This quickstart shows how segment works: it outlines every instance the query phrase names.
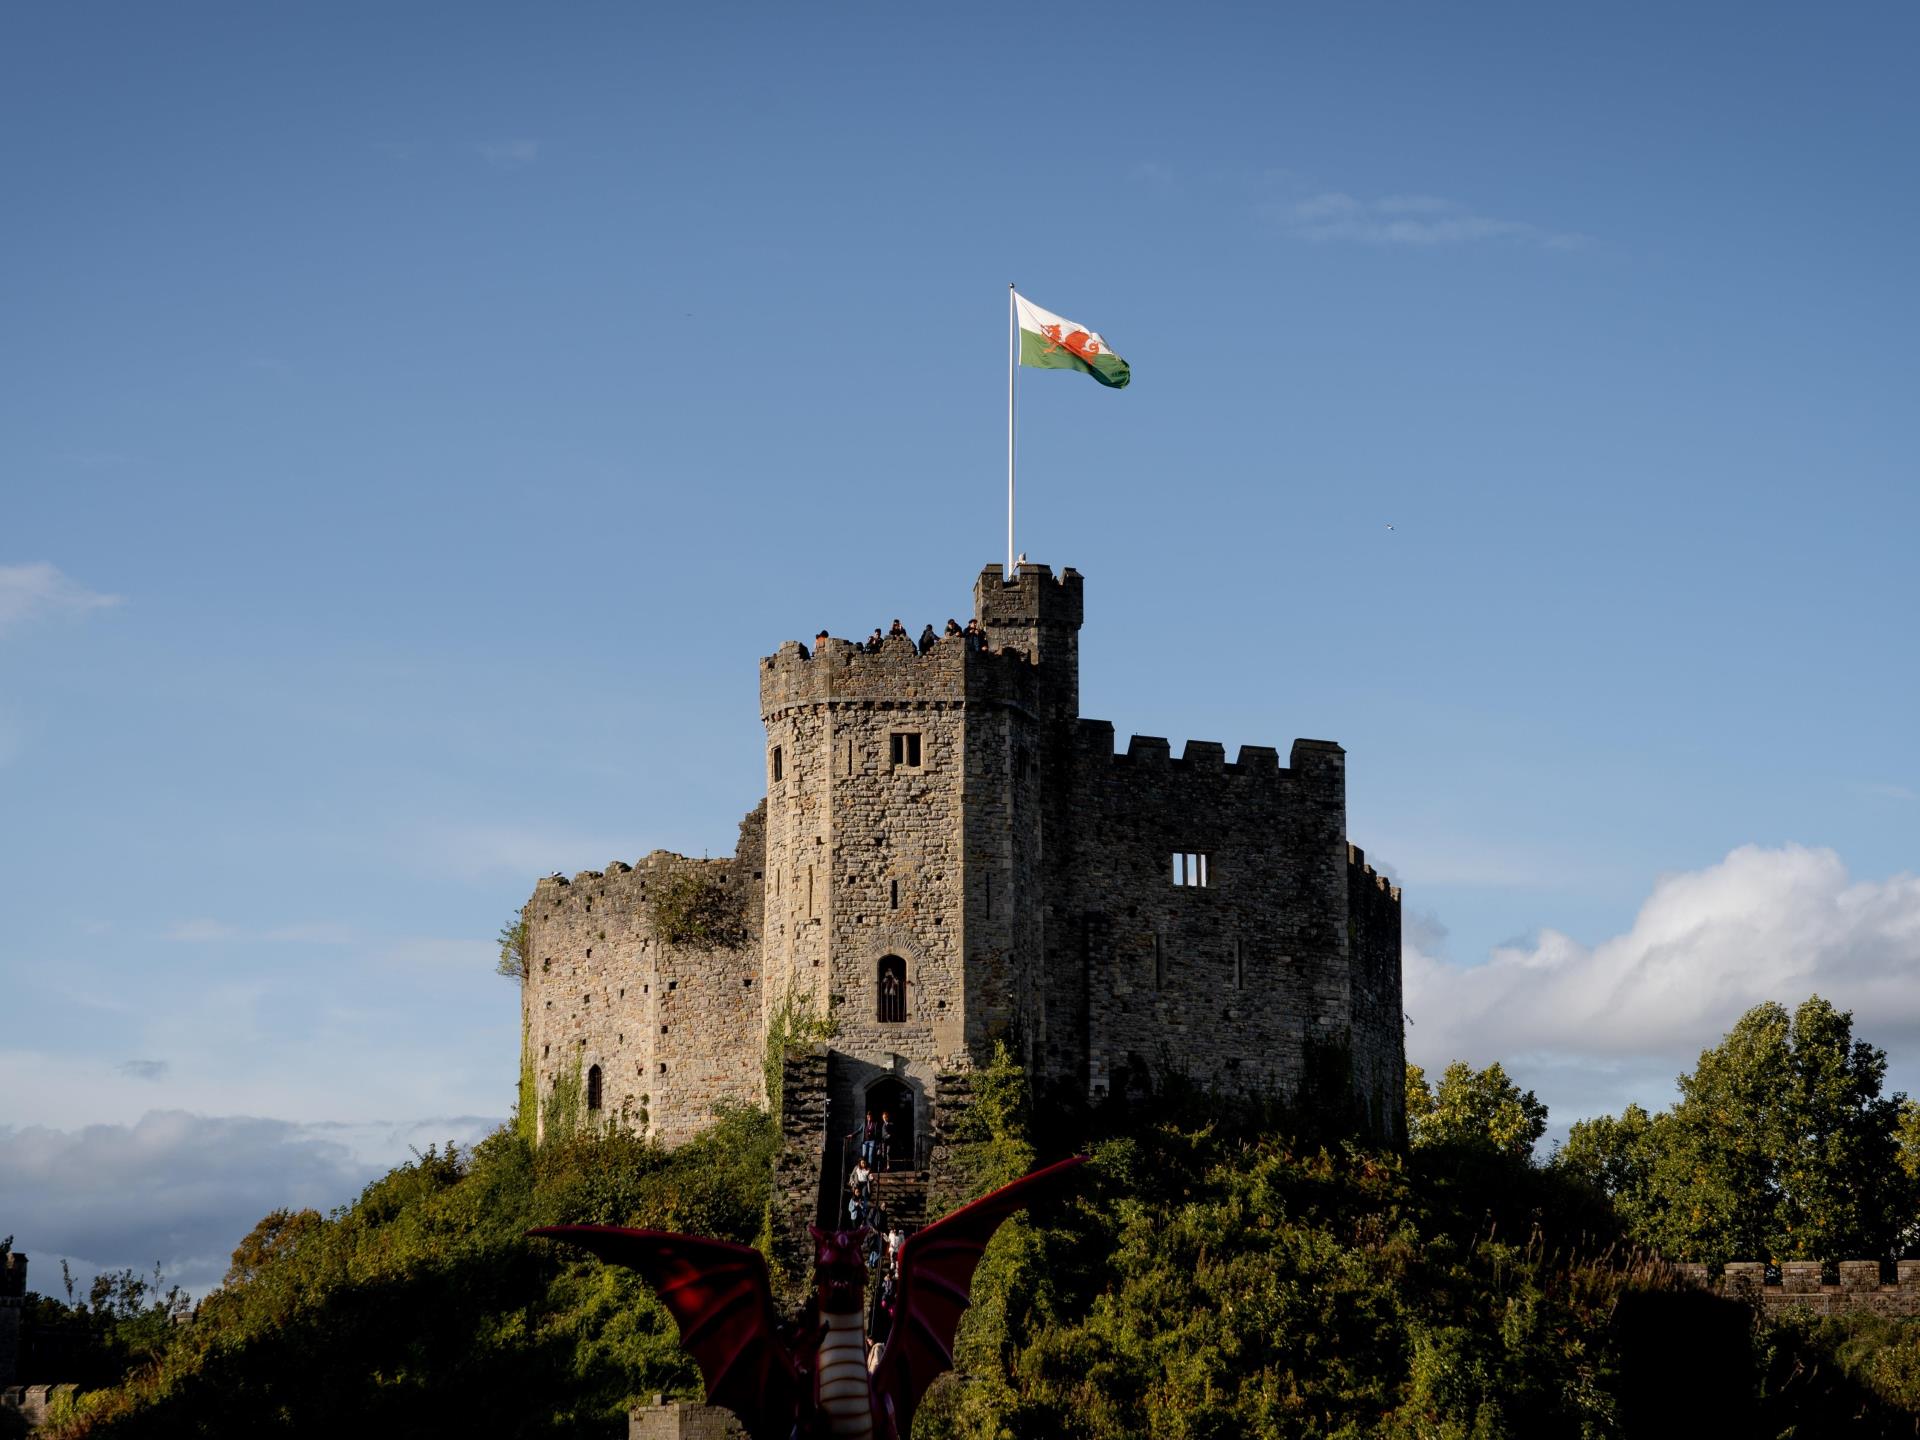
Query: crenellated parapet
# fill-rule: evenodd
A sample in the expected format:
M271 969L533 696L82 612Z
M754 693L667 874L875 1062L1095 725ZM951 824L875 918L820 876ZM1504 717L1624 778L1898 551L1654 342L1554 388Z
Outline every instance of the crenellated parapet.
M1332 742L1296 739L1287 766L1281 767L1275 747L1243 743L1229 762L1225 745L1215 741L1189 739L1176 758L1166 737L1134 734L1123 751L1115 748L1116 729L1108 720L1080 719L1074 740L1083 760L1095 764L1105 760L1117 777L1131 772L1176 775L1239 777L1297 785L1304 781L1332 782L1343 787L1343 749Z
M1084 622L1084 579L1073 567L1065 567L1056 578L1048 565L1023 562L1015 567L1015 575L1010 579L999 563L988 564L975 584L976 618L991 628L1017 628L1050 625L1078 627Z
M1349 842L1346 847L1349 870L1349 891L1375 892L1397 907L1401 900L1401 888L1393 885L1388 877L1377 873L1374 867L1365 861L1365 853L1360 847Z
M1889 1278L1878 1260L1845 1260L1832 1266L1837 1283L1824 1283L1827 1263L1819 1261L1787 1261L1774 1267L1758 1261L1726 1262L1716 1274L1710 1265L1682 1262L1674 1267L1683 1278L1709 1292L1747 1303L1769 1313L1797 1306L1823 1316L1865 1312L1891 1317L1920 1316L1920 1260L1897 1261Z
M760 663L761 714L766 721L794 709L813 706L880 706L903 708L995 702L1032 706L1038 703L1039 679L1023 654L1010 649L974 650L960 637L943 637L923 655L909 639L890 636L875 653L848 640L830 639L814 651L791 640Z

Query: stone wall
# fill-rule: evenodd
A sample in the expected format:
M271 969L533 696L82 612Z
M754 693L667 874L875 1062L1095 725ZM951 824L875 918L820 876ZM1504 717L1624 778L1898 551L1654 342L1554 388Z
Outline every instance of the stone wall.
M1770 1314L1797 1307L1824 1316L1867 1312L1889 1317L1920 1316L1920 1260L1897 1261L1894 1284L1884 1284L1879 1260L1838 1261L1836 1284L1822 1284L1823 1261L1782 1262L1771 1281L1764 1262L1728 1262L1717 1280L1705 1264L1680 1264L1675 1267L1683 1276L1712 1293L1748 1303Z
M0 1405L18 1411L29 1429L37 1428L45 1419L48 1410L56 1400L70 1400L79 1393L76 1384L40 1384L25 1386L11 1386L0 1391Z
M632 1406L629 1411L628 1440L746 1440L747 1432L732 1412L716 1406L667 1399L656 1394L650 1403Z
M691 860L659 850L632 865L616 861L603 870L541 880L526 908L528 976L522 991L526 1058L533 1066L539 1103L536 1133L544 1139L547 1104L557 1089L577 1083L581 1119L586 1116L590 1076L597 1067L600 1077L600 1122L620 1124L672 1145L704 1129L717 1105L763 1102L759 942L762 818L757 810L742 823L740 848L732 860ZM744 946L709 951L667 943L655 934L648 909L649 888L690 870L709 877L735 893L748 937Z
M21 1326L26 1288L27 1256L8 1250L0 1259L0 1389L12 1386L20 1379L19 1368L21 1353Z
M1399 889L1369 866L1360 847L1347 845L1347 878L1352 1024L1352 1080L1355 1098L1370 1131L1391 1144L1405 1143L1405 1040L1401 961L1401 898Z
M823 1194L831 1167L822 1165L827 1153L828 1052L824 1044L789 1050L782 1064L781 1143L774 1162L769 1228L778 1302L786 1309L796 1309L804 1299L812 1267L813 1248L807 1227L821 1222L826 1200Z
M1232 764L1219 743L1190 740L1177 760L1163 738L1135 736L1124 754L1114 754L1111 725L1084 720L1079 726L1073 780L1078 836L1062 907L1082 928L1089 1094L1155 1082L1170 1070L1230 1092L1291 1095L1300 1090L1311 1050L1345 1050L1353 1021L1348 953L1343 751L1327 742L1296 741L1287 769L1268 746L1243 746ZM1206 884L1175 884L1175 854L1205 856ZM1060 1008L1078 1002L1077 986Z

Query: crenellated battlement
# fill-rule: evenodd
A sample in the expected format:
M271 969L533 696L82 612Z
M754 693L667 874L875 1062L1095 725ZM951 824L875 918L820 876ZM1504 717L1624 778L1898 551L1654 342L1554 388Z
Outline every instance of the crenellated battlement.
M1037 677L1025 654L1014 649L973 650L961 637L943 637L922 655L910 640L897 636L886 639L876 653L848 640L830 639L814 653L798 642L787 642L773 655L762 659L760 670L761 711L764 719L801 706L828 704L913 706L950 705L995 701L1034 705L1038 692Z
M986 565L976 583L976 618L990 627L1056 624L1079 627L1084 621L1084 576L1069 566L1056 578L1047 564L1019 563L1014 577L1009 579L1000 563Z
M1116 729L1110 721L1085 719L1079 720L1075 740L1089 761L1107 760L1118 770L1152 771L1176 774L1238 776L1295 783L1310 775L1323 776L1340 771L1344 750L1330 742L1296 739L1286 767L1281 767L1276 747L1246 743L1240 746L1233 761L1227 761L1227 747L1217 741L1188 739L1178 757L1173 756L1171 743L1165 737L1132 734L1124 750L1115 748Z
M1378 874L1373 866L1365 861L1365 852L1360 847L1349 842L1346 847L1350 876L1350 889L1354 888L1356 880L1361 888L1374 890L1388 897L1392 903L1397 904L1401 901L1401 888L1392 884L1386 876Z
M1863 1311L1896 1317L1920 1315L1920 1260L1898 1260L1892 1283L1886 1282L1880 1260L1844 1260L1833 1266L1838 1283L1823 1283L1827 1263L1817 1261L1787 1261L1773 1268L1760 1261L1726 1262L1716 1276L1708 1264L1684 1263L1674 1266L1684 1279L1710 1292L1770 1311L1798 1306L1826 1316Z

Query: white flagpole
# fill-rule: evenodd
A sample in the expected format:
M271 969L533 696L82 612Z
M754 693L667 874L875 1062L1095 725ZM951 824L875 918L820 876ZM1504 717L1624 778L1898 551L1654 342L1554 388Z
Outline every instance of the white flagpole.
M1015 379L1018 351L1018 332L1015 284L1009 283L1009 344L1007 460L1008 466L1008 506L1007 561L1003 581L1011 581L1017 578L1015 567L1014 501L1015 497Z

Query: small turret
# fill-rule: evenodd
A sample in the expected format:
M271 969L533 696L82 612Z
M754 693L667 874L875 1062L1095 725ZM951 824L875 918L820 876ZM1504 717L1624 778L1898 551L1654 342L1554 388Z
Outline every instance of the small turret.
M975 586L975 616L988 631L990 645L996 649L1010 647L1024 652L1030 661L1043 669L1043 688L1050 719L1071 720L1078 715L1078 666L1077 637L1084 618L1083 576L1068 566L1056 580L1047 564L1020 563L1015 577L1009 579L999 563L986 566Z

